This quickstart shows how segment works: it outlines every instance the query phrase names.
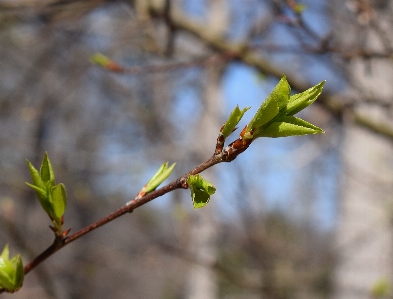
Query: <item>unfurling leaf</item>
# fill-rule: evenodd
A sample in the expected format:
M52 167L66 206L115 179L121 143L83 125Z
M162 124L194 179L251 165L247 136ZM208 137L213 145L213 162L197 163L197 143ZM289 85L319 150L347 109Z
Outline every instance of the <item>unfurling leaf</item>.
M52 205L54 214L53 217L56 221L56 222L60 223L60 220L64 213L66 208L67 203L67 199L66 190L64 184L60 183L52 188Z
M243 116L246 111L250 109L250 107L247 107L241 110L240 110L238 104L233 110L225 123L221 132L222 134L225 138L229 136L233 131Z
M286 115L293 115L299 112L307 107L313 103L318 97L321 94L325 81L323 81L318 84L312 87L301 93L291 96L288 103Z
M324 133L322 129L307 122L299 118L293 116L313 103L321 93L324 85L325 81L318 84L301 93L290 96L291 89L284 75L277 85L258 110L256 114L248 125L242 140L252 139L253 140L259 137L282 137L302 135Z
M42 207L54 224L54 230L57 235L63 234L62 229L63 215L65 211L67 202L66 192L64 184L55 185L55 177L53 169L47 153L45 153L39 172L34 167L27 159L27 164L34 184L26 183L28 186L35 190L36 195Z
M51 205L49 201L48 200L48 195L46 189L42 189L36 186L26 182L26 185L30 187L35 191L37 198L39 201L42 207L47 214L50 214L51 212Z
M254 138L263 137L280 137L297 136L311 134L317 134L325 132L320 128L309 123L299 118L292 116L281 117L277 122L274 122L268 126L264 130L260 132L256 135L254 135Z
M106 56L100 53L93 54L90 58L91 63L95 64L114 72L124 72L125 68L121 66L110 59Z
M253 138L251 132L259 129L279 115L280 111L282 111L287 106L290 96L291 89L287 81L284 75L273 90L259 108L257 112L253 118L248 125L246 132L243 139L249 139Z
M188 178L187 182L191 192L191 195L193 203L194 209L202 208L203 207L209 202L210 198L211 195L215 193L216 189L211 183L204 179L203 178L200 174L196 174L198 175L190 175Z
M40 175L37 169L26 159L26 162L28 166L33 182L34 186L39 187L37 188L43 189L45 188Z
M0 289L4 289L8 292L13 292L18 290L22 285L24 277L24 272L22 260L20 255L15 255L10 261L9 256L9 248L6 244L0 257Z
M173 163L169 168L168 166L168 162L164 163L163 163L157 171L144 187L144 190L145 194L146 194L156 189L172 172L176 164L177 163Z
M42 182L46 185L48 185L49 184L52 188L55 184L55 178L52 166L50 160L49 160L47 152L44 155L44 156L40 169L40 174Z

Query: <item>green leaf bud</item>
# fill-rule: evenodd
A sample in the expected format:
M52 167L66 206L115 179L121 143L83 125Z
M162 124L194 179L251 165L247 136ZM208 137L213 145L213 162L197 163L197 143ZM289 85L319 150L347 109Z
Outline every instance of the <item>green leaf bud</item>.
M215 193L216 189L211 183L204 179L203 178L200 174L196 174L198 175L190 175L187 180L188 185L190 189L193 203L194 209L202 208L203 207L209 202L210 198L211 195Z
M16 255L9 261L9 248L6 244L0 257L0 289L4 289L8 292L13 292L18 290L22 285L24 277L24 272L22 260L20 255Z

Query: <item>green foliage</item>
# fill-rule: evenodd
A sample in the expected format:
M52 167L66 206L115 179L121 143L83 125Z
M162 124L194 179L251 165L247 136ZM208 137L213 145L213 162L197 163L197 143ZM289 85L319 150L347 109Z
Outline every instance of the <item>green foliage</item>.
M8 292L13 292L18 290L22 285L24 278L24 272L22 260L20 255L15 255L10 261L9 256L9 248L6 244L0 257L0 289L4 289Z
M96 64L100 66L105 67L110 63L111 63L111 60L106 56L100 53L93 54L90 58L91 63Z
M255 115L249 123L240 134L240 137L225 148L225 161L231 161L236 158L239 154L245 151L256 138L263 137L281 137L294 136L323 133L322 129L304 120L293 116L313 103L321 93L324 85L324 81L312 87L301 93L297 94L291 96L291 88L284 74L273 90L259 108ZM206 205L215 191L215 187L200 176L189 176L188 181L195 210ZM221 129L221 133L217 139L215 155L221 154L225 140L234 130L236 126L249 108L248 106L241 111L237 105Z
M259 108L255 115L248 125L245 137L247 139L252 138L252 134L248 135L251 137L246 137L249 132L256 129L261 128L275 118L279 114L280 110L284 109L289 100L291 90L289 85L284 75L273 90Z
M225 123L221 132L224 137L228 137L234 130L236 126L239 122L243 116L246 111L250 109L250 107L247 107L241 110L240 110L238 104L233 110Z
M61 235L62 231L62 218L66 208L67 202L67 198L65 186L61 183L57 185L55 183L55 177L52 166L47 153L45 153L39 172L27 159L26 161L32 178L33 184L25 183L35 191L38 199L42 207L52 220L55 230L58 235Z
M294 8L294 11L299 14L303 12L307 7L306 4L302 3L297 3Z
M168 166L168 162L164 163L163 163L157 171L148 182L145 186L145 190L144 188L145 194L155 190L172 172L174 168L176 163L172 164L169 168Z
M256 134L254 134L254 138L261 137L281 137L302 135L313 134L319 133L321 129L309 123L302 119L292 116L283 116L285 117L279 118L265 129Z
M284 75L276 86L260 107L255 115L248 125L243 139L255 139L259 137L281 137L294 136L323 133L322 129L307 122L299 118L293 116L313 103L321 93L324 85L324 81L309 89L301 93L290 96L291 89Z
M116 63L112 60L106 56L100 53L96 53L90 57L90 61L91 63L102 67L108 70L115 72L124 72L125 70L123 67Z
M194 209L202 208L203 207L209 202L210 198L211 195L215 193L216 189L211 183L206 180L199 174L195 175L190 175L187 180L188 185L190 189L193 203Z
M293 115L299 112L307 107L313 103L318 97L321 94L325 81L323 81L318 84L312 87L301 93L297 94L294 95L290 97L286 110L287 110L287 115Z
M392 294L391 285L388 279L384 278L381 278L377 280L372 287L371 291L373 298L387 298L391 297Z

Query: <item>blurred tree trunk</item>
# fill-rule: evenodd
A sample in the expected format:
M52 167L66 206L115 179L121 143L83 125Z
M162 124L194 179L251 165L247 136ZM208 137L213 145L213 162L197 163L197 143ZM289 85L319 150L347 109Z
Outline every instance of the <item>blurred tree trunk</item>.
M196 259L196 263L191 266L189 274L187 298L192 299L204 299L217 298L218 292L215 270L209 265L214 265L217 259L217 225L214 214L215 204L212 202L205 208L192 212L192 218L190 232L190 250ZM199 125L195 134L197 144L195 144L195 156L199 159L206 159L206 154L214 151L213 146L219 129L222 124L220 124L222 107L222 98L220 86L221 77L221 73L219 69L207 69L206 80L206 86L204 98L204 108L198 123ZM203 177L207 180L214 183L215 179L215 170L211 168L203 172ZM213 202L218 199L213 197Z
M339 215L337 231L337 249L338 257L335 275L335 291L332 298L358 299L375 298L385 297L373 294L373 288L384 281L391 282L393 269L392 248L392 228L391 221L392 217L393 155L393 147L391 142L366 130L350 125L344 131L344 142L342 152L343 165L344 169L342 187L342 197L339 203ZM357 103L358 112L363 113L369 119L376 119L382 124L386 119L385 108L377 102L390 101L393 97L393 87L391 81L393 74L393 64L385 59L360 60L360 58L349 65L349 75L351 79L359 84L354 92L364 99L372 99L367 103ZM383 33L382 29L377 26L383 23L393 29L387 18L391 11L374 11L370 5L368 9L357 10L350 6L353 11L347 18L336 18L336 28L340 28L342 42L355 48L387 50L392 44ZM336 10L351 12L342 8L343 3L336 1ZM352 19L356 23L354 27L347 23ZM376 12L378 13L378 19L374 18Z
M196 258L197 263L193 265L189 273L188 290L187 299L210 299L218 297L218 288L216 276L213 268L207 265L214 265L217 259L217 231L218 227L214 215L215 204L210 203L207 207L194 213L195 217L191 223L190 249ZM213 146L218 135L218 131L221 126L222 97L220 84L222 71L221 68L208 68L206 71L204 102L204 109L197 127L196 138L199 144L195 144L196 152L196 156L206 160L206 153L213 153ZM222 35L227 29L227 4L222 0L216 0L208 2L209 8L207 17L210 29L218 35ZM203 177L209 181L214 182L215 176L215 169L209 169L203 173Z

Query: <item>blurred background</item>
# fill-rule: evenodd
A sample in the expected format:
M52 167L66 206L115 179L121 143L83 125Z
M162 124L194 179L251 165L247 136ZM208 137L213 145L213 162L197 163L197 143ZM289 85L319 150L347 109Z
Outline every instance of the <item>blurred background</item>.
M258 140L232 163L219 164L202 174L218 188L207 207L194 211L188 189L172 192L100 228L62 249L26 276L23 288L15 294L1 294L3 298L183 298L191 299L318 298L392 298L393 261L392 257L393 183L393 63L393 2L386 0L306 1L288 0L40 0L0 0L0 248L9 243L12 255L21 252L25 265L53 242L53 234L49 229L50 222L32 192L23 182L31 180L25 162L26 157L38 168L45 151L49 153L58 182L65 182L69 201L64 224L74 232L115 210L134 197L159 166L166 161L178 163L170 180L182 175L212 155L219 130L232 108L251 106L239 128L246 124L284 73L295 92L302 91L323 80L327 80L322 96L300 116L325 130L321 135ZM91 62L96 53L102 53L116 63L101 67Z

